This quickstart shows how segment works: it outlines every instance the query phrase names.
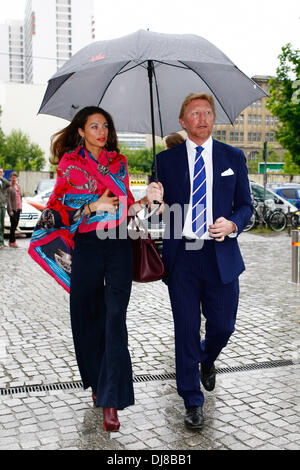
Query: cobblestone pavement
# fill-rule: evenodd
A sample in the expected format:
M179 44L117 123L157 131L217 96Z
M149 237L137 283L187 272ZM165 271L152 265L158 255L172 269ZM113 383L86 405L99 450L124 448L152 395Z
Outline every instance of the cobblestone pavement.
M183 423L184 409L182 400L178 397L174 377L174 353L172 316L166 286L160 282L144 285L134 284L128 312L129 343L136 380L134 385L136 401L134 406L119 412L121 427L119 433L107 433L102 430L102 410L92 405L90 391L79 388L61 389L63 385L80 381L73 348L68 306L68 294L34 263L27 254L28 240L19 239L20 249L6 248L0 251L1 290L0 367L0 449L61 449L154 450L245 449L300 449L300 341L299 328L300 318L299 285L291 283L291 240L286 233L265 236L245 233L240 236L240 244L247 270L240 277L240 300L236 331L216 362L218 371L216 388L212 393L205 392L205 425L201 433L186 430ZM33 387L49 385L48 389ZM62 384L54 390L52 384Z

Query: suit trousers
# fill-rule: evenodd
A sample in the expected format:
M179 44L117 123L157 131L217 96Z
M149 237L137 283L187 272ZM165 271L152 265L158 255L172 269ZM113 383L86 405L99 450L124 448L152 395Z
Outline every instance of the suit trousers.
M71 321L76 357L84 388L90 387L97 396L97 406L121 409L134 404L134 397L131 360L128 349L128 338L126 324L126 313L131 291L132 279L132 253L129 239L99 239L94 232L84 234L77 234L72 261L70 293L70 305Z
M177 389L179 394L184 400L185 406L203 406L204 396L200 386L199 362L206 367L211 367L221 351L226 345L234 330L239 296L239 284L238 279L228 284L221 283L215 252L215 241L204 241L203 249L191 250L186 248L193 245L185 239L181 239L175 264L171 274L168 286L174 321ZM201 312L205 319L205 336L202 342L200 337L201 317Z

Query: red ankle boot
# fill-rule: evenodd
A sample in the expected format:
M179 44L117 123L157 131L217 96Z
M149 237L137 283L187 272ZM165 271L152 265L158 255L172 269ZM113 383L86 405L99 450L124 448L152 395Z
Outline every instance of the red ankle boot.
M119 419L118 421L117 409L115 408L111 408L103 407L103 429L107 431L113 432L117 432L119 430L120 424Z

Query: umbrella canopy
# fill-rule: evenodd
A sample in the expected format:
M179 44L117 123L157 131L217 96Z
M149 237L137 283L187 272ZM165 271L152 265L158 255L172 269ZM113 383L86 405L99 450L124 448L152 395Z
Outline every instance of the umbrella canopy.
M216 107L216 123L232 123L243 109L266 94L259 86L236 67L231 60L212 44L200 36L192 35L164 34L141 30L132 34L116 39L95 42L78 51L50 80L39 113L53 115L69 120L83 107L93 105L100 106L112 114L117 131L126 131L151 134L163 137L170 133L180 129L178 117L182 102L189 93L205 92L214 95Z

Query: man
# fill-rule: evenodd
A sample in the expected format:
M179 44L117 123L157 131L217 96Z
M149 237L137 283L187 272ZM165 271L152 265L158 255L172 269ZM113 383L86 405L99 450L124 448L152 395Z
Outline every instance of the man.
M4 248L4 221L6 209L7 201L7 190L10 185L10 182L5 178L4 177L4 172L3 168L0 168L0 249Z
M214 362L227 343L234 330L239 291L238 277L245 268L237 242L237 235L241 232L251 216L252 206L245 157L241 150L212 139L215 111L213 98L205 94L191 94L185 100L181 109L179 120L188 137L186 142L161 153L157 156L158 183L151 183L148 192L149 202L163 199L165 204L164 219L168 219L163 247L163 259L167 273L167 281L174 320L175 334L176 369L177 389L179 394L183 399L186 410L185 423L189 429L200 429L203 424L203 411L204 396L200 386L200 380L206 390L211 391L215 385L215 369ZM200 341L200 321L201 311L206 320L204 341ZM178 206L182 215L178 218ZM175 203L177 210L171 210ZM201 374L198 370L201 363Z

